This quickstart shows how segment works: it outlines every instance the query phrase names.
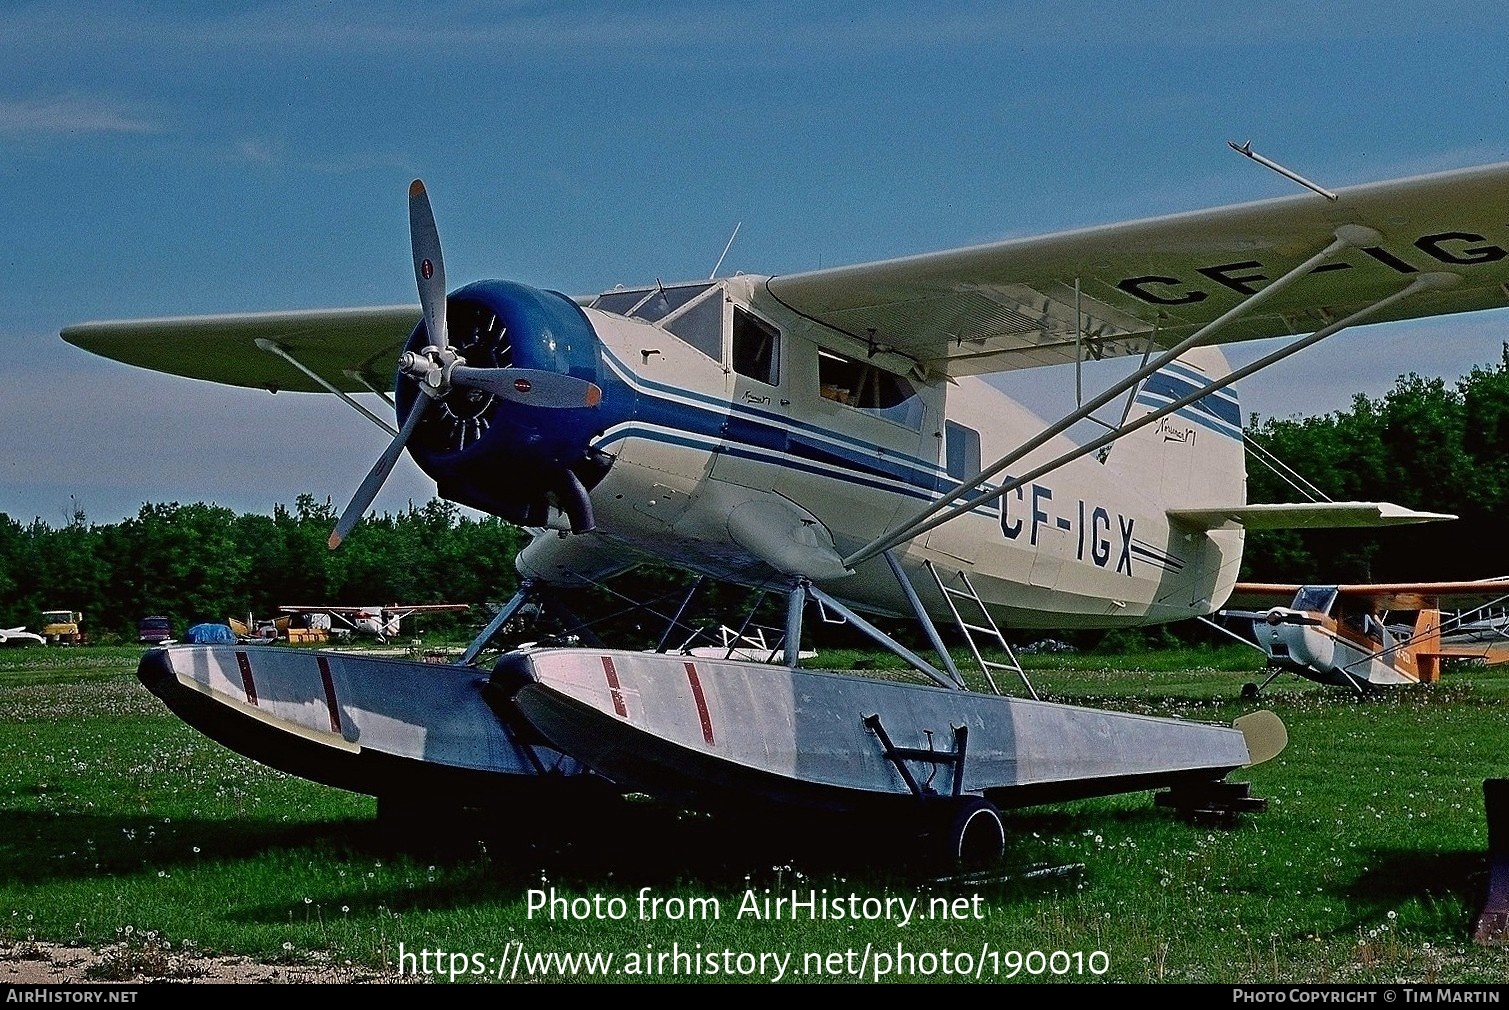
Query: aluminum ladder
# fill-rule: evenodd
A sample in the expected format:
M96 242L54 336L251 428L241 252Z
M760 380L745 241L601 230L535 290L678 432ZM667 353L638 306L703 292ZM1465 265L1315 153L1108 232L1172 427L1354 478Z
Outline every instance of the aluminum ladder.
M1017 675L1033 700L1040 700L1026 673L965 572L961 569L955 574L963 588L948 585L930 559L923 562L936 583L966 641L977 664L994 693L1002 694L994 674L998 670L1011 672ZM986 659L979 646L976 636L987 636L998 645L1008 662L999 662ZM982 623L971 623L964 618L956 601L972 603Z

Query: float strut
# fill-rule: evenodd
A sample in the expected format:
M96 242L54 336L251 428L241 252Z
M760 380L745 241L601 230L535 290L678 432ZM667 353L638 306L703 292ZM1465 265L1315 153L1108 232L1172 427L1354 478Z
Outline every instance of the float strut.
M515 595L503 606L489 623L472 642L454 665L465 666L473 662L490 640L517 612L533 594L535 580L527 579L521 583Z

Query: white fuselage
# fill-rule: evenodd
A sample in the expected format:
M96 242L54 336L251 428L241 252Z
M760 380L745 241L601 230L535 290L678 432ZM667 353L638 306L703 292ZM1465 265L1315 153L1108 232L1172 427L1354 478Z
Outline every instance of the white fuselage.
M591 492L598 530L584 535L541 534L520 556L521 572L559 583L579 574L595 577L647 560L671 563L748 585L788 585L807 536L847 556L1043 429L1044 421L978 378L924 381L902 374L916 395L886 409L854 406L827 382L841 358L851 369L871 362L853 339L805 322L758 298L760 278L736 278L711 287L724 304L721 340L700 350L662 325L589 308L587 312L617 377L638 394L636 416L603 432L594 445L615 459L608 474ZM1170 524L1166 508L1241 504L1245 499L1240 424L1234 397L1227 395L1228 422L1187 408L1115 443L1104 462L1092 455L1067 464L904 545L896 551L929 611L943 617L947 605L922 566L930 560L946 580L964 571L997 620L1017 627L1109 627L1162 622L1213 613L1228 596L1240 563L1241 531L1186 530ZM859 564L851 575L801 573L832 594L870 612L907 614L909 605L882 557ZM735 312L748 312L780 335L772 360L749 365L749 351L740 348ZM1218 351L1173 366L1177 383L1226 370ZM1074 447L1060 436L1024 458L1010 472L1021 473ZM1139 394L1133 419L1158 405ZM894 357L881 352L873 363L895 368Z

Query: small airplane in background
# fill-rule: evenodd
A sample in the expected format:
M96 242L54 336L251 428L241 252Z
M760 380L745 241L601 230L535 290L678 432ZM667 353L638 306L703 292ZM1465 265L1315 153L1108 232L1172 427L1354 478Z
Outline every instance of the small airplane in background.
M357 634L375 636L380 643L400 634L401 621L417 613L457 612L469 609L470 604L439 604L413 605L396 603L385 606L353 606L285 605L278 608L281 613L292 615L325 615Z
M1292 672L1319 683L1350 688L1361 694L1384 687L1437 681L1447 660L1467 660L1492 665L1509 661L1509 625L1497 614L1509 601L1509 579L1483 581L1344 585L1290 585L1237 583L1229 602L1251 606L1279 600L1264 610L1223 610L1225 617L1251 620L1255 639L1274 672L1262 685L1249 684L1243 693L1252 697L1282 672ZM1444 603L1464 608L1442 615ZM1392 620L1395 614L1415 615L1412 620Z
M41 635L26 631L23 625L11 628L0 628L0 646L11 645L45 644L45 639Z

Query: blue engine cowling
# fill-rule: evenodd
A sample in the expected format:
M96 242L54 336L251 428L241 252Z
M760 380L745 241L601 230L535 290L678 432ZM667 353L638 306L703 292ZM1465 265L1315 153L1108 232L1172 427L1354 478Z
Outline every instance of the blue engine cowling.
M562 509L578 533L593 528L588 492L605 474L609 460L591 451L591 441L613 423L632 413L631 392L606 369L598 337L579 306L563 295L508 281L481 281L459 289L447 297L446 319L450 344L469 366L485 368L517 367L548 370L595 382L603 391L602 402L590 407L550 407L508 400L488 391L455 387L431 404L407 444L418 465L435 480L440 496L523 525L544 526L550 504ZM406 419L420 393L415 382L400 373L395 387L399 421ZM421 320L405 348L417 352L430 343L426 326Z

